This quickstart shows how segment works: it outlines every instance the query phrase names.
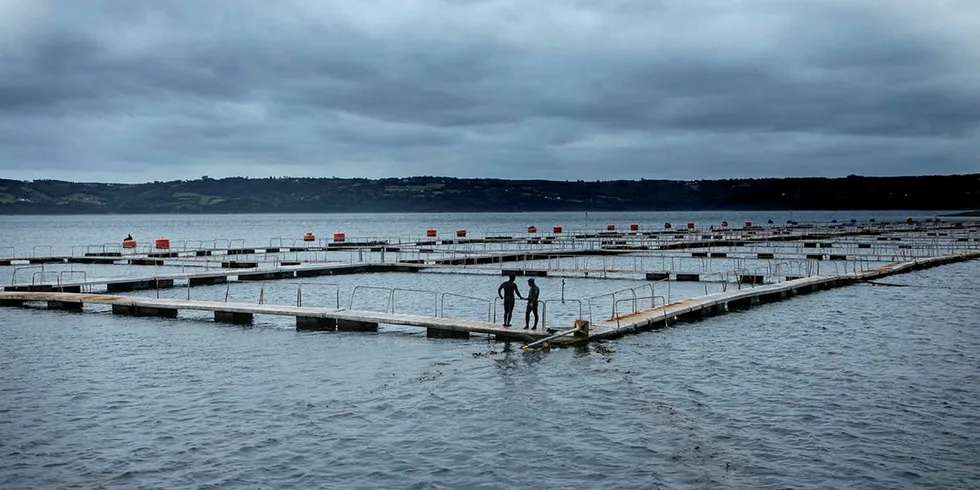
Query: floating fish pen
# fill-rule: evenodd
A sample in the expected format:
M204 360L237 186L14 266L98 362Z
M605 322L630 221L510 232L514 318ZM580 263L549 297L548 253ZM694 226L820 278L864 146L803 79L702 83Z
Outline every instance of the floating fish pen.
M980 257L980 223L931 221L762 225L745 222L744 226L684 224L606 226L604 231L574 230L558 225L540 229L533 225L518 231L488 231L480 235L461 227L443 237L433 228L417 236L351 237L340 231L321 239L311 231L297 238L272 238L261 244L247 244L244 239L180 240L158 238L150 245L131 243L71 246L60 256L48 245L0 249L0 305L76 311L108 311L118 315L176 318L197 314L223 323L250 324L258 317L286 317L299 330L378 332L381 325L423 329L428 337L461 339L475 335L522 343L529 348L586 342L667 326L676 321L701 318L816 291L879 279L886 276ZM503 303L495 293L500 276L536 277L549 282L540 305L538 329L502 326Z

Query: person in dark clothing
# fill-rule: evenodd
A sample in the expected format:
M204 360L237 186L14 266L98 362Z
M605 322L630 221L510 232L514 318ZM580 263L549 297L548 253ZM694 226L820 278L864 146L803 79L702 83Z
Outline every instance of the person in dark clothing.
M525 316L525 325L524 329L529 329L530 316L533 312L534 318L534 325L532 329L536 330L538 322L538 312L539 288L537 287L533 278L528 279L529 290L527 298L527 304Z
M132 241L133 239L131 235L132 234L127 234L127 235L124 239L124 241Z
M512 315L515 303L515 294L522 299L524 299L517 287L514 275L509 275L508 281L503 282L498 288L498 297L504 300L504 317L503 326L507 327L511 326Z

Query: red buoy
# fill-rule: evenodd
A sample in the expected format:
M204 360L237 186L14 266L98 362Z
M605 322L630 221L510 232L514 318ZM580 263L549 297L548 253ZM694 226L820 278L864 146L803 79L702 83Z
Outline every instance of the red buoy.
M333 234L333 238L334 242L344 242L346 238L346 237L345 233L341 232L337 232Z
M427 229L426 232L426 236L429 237L436 237L437 235L437 230L435 229Z
M556 233L562 233L563 228L559 225L555 225L554 227L553 225L553 232Z
M631 223L630 226L630 231L638 231L639 227L640 226L636 223Z

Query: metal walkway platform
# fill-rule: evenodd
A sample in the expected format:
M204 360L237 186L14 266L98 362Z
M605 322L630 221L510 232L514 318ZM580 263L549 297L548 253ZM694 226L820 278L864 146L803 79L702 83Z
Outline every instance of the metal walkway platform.
M190 287L226 283L233 279L240 281L258 281L349 274L391 272L416 272L424 267L414 264L374 263L336 263L332 264L305 264L266 269L256 268L221 269L203 272L163 274L150 276L96 278L79 281L39 282L15 284L3 287L4 291L62 292L79 293L87 293L97 286L105 286L108 293L171 288L177 285L176 281L181 281L180 285Z
M469 319L386 313L382 312L267 304L233 303L228 302L146 298L103 294L90 294L47 292L6 292L0 292L0 306L22 306L26 303L43 302L50 309L74 311L83 311L84 305L89 304L110 305L114 314L154 317L177 318L178 311L202 311L213 312L215 321L229 323L250 324L256 315L288 316L296 318L296 328L310 330L364 331L377 331L379 324L399 325L425 328L429 337L450 338L468 338L470 334L487 334L501 340L531 341L551 335L543 330L526 330L513 327L507 328L482 321Z
M664 327L679 320L693 320L724 313L732 309L746 308L762 303L776 301L801 294L848 285L857 282L874 280L896 274L957 262L980 258L980 251L919 259L887 265L877 269L850 273L839 276L814 276L778 283L758 286L732 291L715 293L671 303L611 318L591 326L589 332L589 340L612 338L634 332Z

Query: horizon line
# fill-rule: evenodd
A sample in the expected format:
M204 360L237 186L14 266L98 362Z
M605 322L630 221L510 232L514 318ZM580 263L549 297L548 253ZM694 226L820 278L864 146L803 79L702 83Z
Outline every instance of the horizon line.
M748 180L835 180L853 178L887 179L949 177L963 177L980 176L980 172L975 173L925 174L890 175L870 175L852 174L837 176L800 176L738 177L699 179L667 179L647 178L594 180L578 179L564 179L524 178L526 179L490 177L458 177L438 175L419 175L395 177L348 177L272 176L257 177L251 176L231 176L213 177L206 175L192 179L183 179L123 182L119 181L87 181L65 180L54 178L16 179L0 177L0 180L19 182L64 182L76 184L98 184L131 185L171 183L201 181L244 180L351 180L372 181L422 179L471 180L519 182L609 183L614 182L710 182Z

